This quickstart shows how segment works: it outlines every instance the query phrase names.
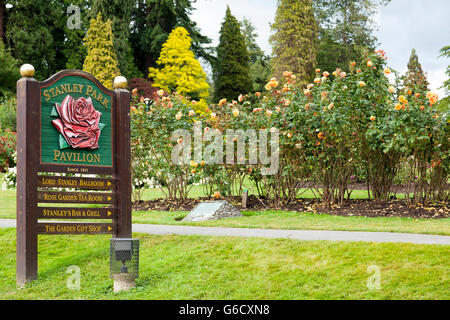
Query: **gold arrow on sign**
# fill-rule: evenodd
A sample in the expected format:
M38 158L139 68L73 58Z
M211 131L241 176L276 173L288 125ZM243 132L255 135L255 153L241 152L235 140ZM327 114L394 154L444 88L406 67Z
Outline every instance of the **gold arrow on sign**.
M109 196L107 196L107 200L109 201L113 199Z
M112 229L109 225L107 228L108 231L111 231Z
M107 186L110 186L111 184L112 183L108 181L107 184Z
M112 212L108 211L108 216L112 215Z

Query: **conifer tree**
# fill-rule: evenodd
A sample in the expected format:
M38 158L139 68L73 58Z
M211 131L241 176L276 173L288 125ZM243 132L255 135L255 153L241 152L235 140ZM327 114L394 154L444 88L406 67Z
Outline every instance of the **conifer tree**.
M225 18L220 31L220 42L216 49L217 55L217 61L215 67L215 101L225 98L229 100L235 99L241 94L248 93L252 88L252 81L250 75L249 58L249 54L244 37L241 31L239 21L232 15L229 7L227 7Z
M132 21L130 41L134 52L135 62L141 72L147 73L149 68L157 66L156 62L159 57L162 47L172 30L176 27L181 26L187 29L192 40L192 48L197 58L202 58L209 62L213 62L213 57L211 53L211 48L204 48L204 45L212 42L209 38L201 34L195 22L191 20L191 16L195 0L138 0L132 11Z
M411 55L409 61L407 65L408 69L404 77L403 83L405 88L408 88L412 90L412 93L420 92L424 92L428 91L428 86L429 84L420 64L415 49L412 49Z
M92 5L92 0L63 0L66 14L66 18L61 21L64 25L63 28L65 32L65 40L63 44L60 44L64 53L66 59L65 64L65 68L70 69L82 69L85 58L87 54L87 47L82 43L89 26L89 11ZM75 11L73 11L74 8L79 8ZM79 14L77 18L73 17ZM68 10L72 8L72 11Z
M266 84L271 75L270 60L270 56L266 55L257 43L256 40L258 36L255 26L246 18L241 21L241 27L245 40L247 49L249 53L250 69L250 75L253 83L252 90L254 92L260 91L259 92L263 91Z
M189 96L195 99L207 98L209 95L209 86L206 80L206 75L201 66L199 61L195 59L194 53L191 49L192 40L189 35L188 31L182 27L178 27L171 32L167 40L163 45L160 56L157 63L162 69L153 68L149 68L149 77L153 78L154 86L165 90L169 92L175 91L182 95Z
M101 13L98 13L96 18L90 20L90 26L84 39L88 52L83 65L83 70L93 75L107 88L112 89L112 85L114 77L120 74L118 66L117 57L115 53L113 44L114 36L112 30L111 22L109 19L105 22L103 21Z
M135 4L136 0L93 0L90 16L91 18L95 17L98 13L101 13L105 20L110 19L114 36L114 48L117 58L120 71L127 78L139 77L141 75L134 63L133 53L129 42L130 32L131 13Z
M0 42L0 59L2 66L0 69L0 97L7 92L14 92L16 88L16 83L20 76L18 69L19 69L17 61L11 54L9 50L1 40Z
M448 79L444 81L442 88L445 89L446 93L449 94L450 94L450 65L448 65L446 69L446 74L449 78ZM438 57L445 57L450 58L450 44L449 46L445 46L442 48L440 50L441 55Z
M351 61L358 61L362 59L364 52L374 50L377 45L377 39L373 33L376 28L372 18L376 13L379 7L386 5L391 0L314 0L312 4L318 26L318 36L317 40L318 46L317 60L318 64L317 67L323 70L332 71L338 68L349 72L349 65Z
M311 0L279 0L275 20L271 27L275 33L271 36L270 41L273 47L273 75L279 78L284 71L292 71L297 77L299 84L305 84L312 76L316 63L316 54L317 50L315 42L317 29L316 21L314 17Z
M7 3L13 6L7 10L8 14L6 29L6 37L12 51L14 57L18 60L19 64L29 63L33 65L36 71L35 79L44 80L54 73L65 68L65 57L62 51L65 36L62 21L65 21L65 10L61 1L53 0L8 0Z

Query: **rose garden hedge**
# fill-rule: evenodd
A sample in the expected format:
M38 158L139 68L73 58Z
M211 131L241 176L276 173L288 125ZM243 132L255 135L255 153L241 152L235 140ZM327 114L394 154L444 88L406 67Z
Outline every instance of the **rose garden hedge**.
M268 198L278 203L293 201L304 187L308 186L327 204L344 201L351 193L351 183L357 180L365 181L374 199L389 199L392 195L393 185L399 183L404 184L412 195L410 201L426 204L432 201L449 201L449 190L447 184L450 164L449 149L449 115L438 112L434 107L438 96L431 92L423 92L414 87L404 88L390 84L387 75L392 72L386 66L386 60L384 51L369 53L359 65L352 61L349 74L336 69L331 76L327 71L316 70L316 79L304 89L296 86L295 74L284 72L282 80L271 79L266 86L266 92L236 97L236 101L221 100L218 105L212 105L208 108L175 93L167 95L162 93L148 104L135 98L132 108L132 128L133 178L138 195L141 187L151 183L162 187L168 198L184 199L193 183L203 182L209 196L218 191L223 195L239 195L242 191L244 181L253 181L260 196ZM225 133L225 129L278 129L280 136L279 145L280 157L279 170L275 175L263 176L260 171L262 165L208 165L201 161L193 161L180 165L171 162L171 151L183 139L172 139L173 132L178 129L193 130L195 121L201 121L205 132L211 127Z

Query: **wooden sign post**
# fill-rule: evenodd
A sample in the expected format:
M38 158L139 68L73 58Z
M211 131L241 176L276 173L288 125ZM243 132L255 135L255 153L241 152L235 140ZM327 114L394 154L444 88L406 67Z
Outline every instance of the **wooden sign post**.
M39 234L110 234L118 238L131 238L131 170L130 141L130 93L126 90L127 82L124 77L117 77L114 81L114 91L105 88L98 80L88 73L77 70L64 70L41 82L34 79L34 68L30 65L22 65L21 70L22 77L17 84L17 284L21 286L32 280L37 279L37 242ZM60 219L111 219L111 223L85 222L59 223ZM68 204L66 207L47 205L50 203L83 204L83 208ZM40 221L40 219L59 219L56 221ZM103 207L93 207L88 204L99 204Z

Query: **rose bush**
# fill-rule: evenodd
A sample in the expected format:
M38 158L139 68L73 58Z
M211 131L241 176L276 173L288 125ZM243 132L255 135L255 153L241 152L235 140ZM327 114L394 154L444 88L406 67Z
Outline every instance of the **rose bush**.
M135 178L140 181L145 177L154 179L162 187L168 187L167 196L173 198L185 198L190 184L201 181L209 194L240 195L248 178L254 182L258 195L272 200L277 204L294 201L302 189L309 188L326 204L339 203L350 197L353 182L365 180L372 197L376 199L390 199L395 181L408 185L413 196L412 201L424 203L448 200L449 192L447 187L449 170L449 120L434 107L438 97L433 92L421 92L416 88L404 88L389 82L388 75L394 72L387 67L385 51L366 52L363 61L350 63L349 72L316 70L315 79L305 87L299 87L296 83L296 76L287 70L281 79L272 78L266 85L264 93L258 92L253 95L241 95L231 102L224 99L198 112L194 102L177 94L167 95L163 93L148 106L141 102L132 107L133 149ZM248 148L242 160L234 147L233 161L228 163L224 152L223 164L206 164L200 159L178 165L171 162L171 152L175 145L188 142L170 140L173 132L178 129L192 130L196 121L202 121L204 131L217 129L225 139L235 139L226 135L227 129L264 129L272 133L279 132L278 149L269 148L270 152L279 151L279 169L272 175L263 175L262 170L268 165L241 163L251 158ZM194 153L192 148L187 156L192 157ZM261 151L261 145L257 145L257 152ZM398 170L407 167L400 175Z
M6 172L8 168L15 167L16 163L16 133L14 132L6 131L2 132L0 128L0 172Z
M172 141L172 134L178 129L192 130L193 122L199 120L203 117L195 111L196 101L187 103L188 99L178 94L165 95L164 91L160 91L157 98L153 100L147 105L144 100L138 100L135 94L131 108L131 130L132 172L133 186L138 199L141 188L146 186L144 181L150 179L160 188L167 198L174 199L186 199L193 183L199 181L198 169L193 168L187 163L177 164L172 161L172 151L176 145L181 145L185 143L182 138Z

